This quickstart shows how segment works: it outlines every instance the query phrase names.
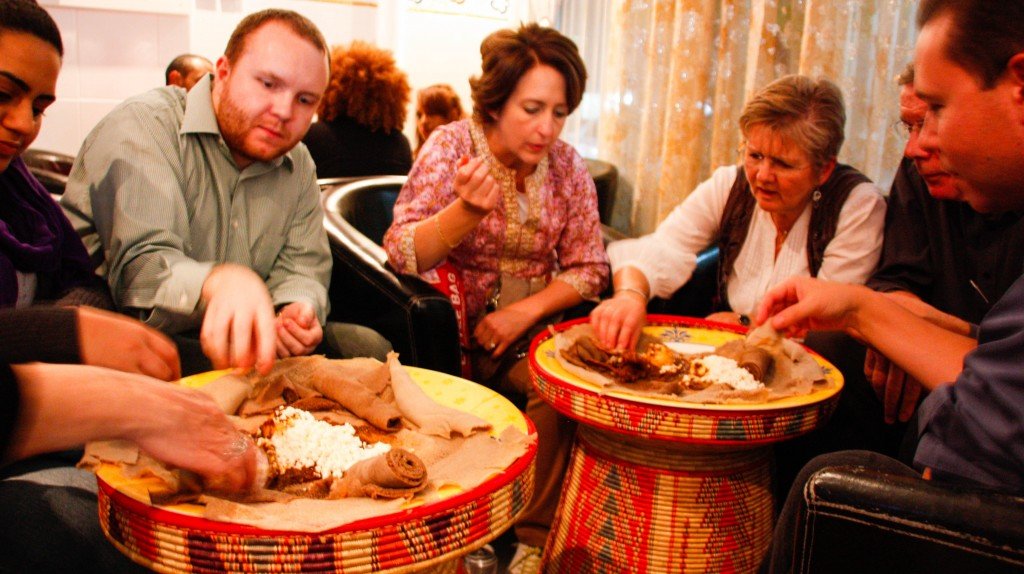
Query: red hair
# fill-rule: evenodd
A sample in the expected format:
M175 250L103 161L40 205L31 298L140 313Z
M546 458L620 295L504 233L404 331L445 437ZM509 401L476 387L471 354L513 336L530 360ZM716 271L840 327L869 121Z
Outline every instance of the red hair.
M361 41L354 41L348 47L336 46L331 51L331 67L330 80L318 112L321 121L331 121L340 116L347 116L374 131L381 129L387 132L401 128L404 123L411 90L406 74L398 68L391 52Z

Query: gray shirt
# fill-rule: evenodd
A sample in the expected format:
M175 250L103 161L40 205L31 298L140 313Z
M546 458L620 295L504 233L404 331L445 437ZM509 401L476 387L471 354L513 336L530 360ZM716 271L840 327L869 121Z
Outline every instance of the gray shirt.
M302 143L272 162L256 162L239 171L221 134L211 101L212 76L208 75L188 92L176 87L163 87L126 100L105 117L88 135L76 160L61 202L66 213L108 282L115 301L121 310L134 310L148 324L171 334L200 327L202 321L201 288L210 270L219 263L235 263L248 267L265 280L275 306L303 300L313 306L322 325L328 311L327 288L330 278L331 262L313 161Z

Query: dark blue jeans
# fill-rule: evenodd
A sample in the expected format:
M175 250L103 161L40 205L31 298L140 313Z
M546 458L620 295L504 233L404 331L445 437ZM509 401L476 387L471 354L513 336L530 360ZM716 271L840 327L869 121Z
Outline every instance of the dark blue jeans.
M73 467L81 455L79 451L40 456L1 469L0 492L0 573L142 573L150 571L138 565L122 554L105 538L99 524L95 474Z
M916 449L917 437L916 413L909 423L885 424L883 403L879 400L863 372L866 349L861 343L841 332L811 331L804 343L823 356L842 372L845 382L836 410L825 425L804 436L775 445L775 461L774 490L777 503L781 503L785 498L798 473L814 456L846 450L867 450L895 458L907 464L911 463Z

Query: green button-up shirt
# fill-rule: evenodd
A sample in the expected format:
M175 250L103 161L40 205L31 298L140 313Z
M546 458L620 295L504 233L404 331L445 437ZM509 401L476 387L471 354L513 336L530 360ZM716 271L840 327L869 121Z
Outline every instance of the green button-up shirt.
M174 87L159 88L125 101L104 118L86 138L69 178L62 204L68 216L107 279L116 302L122 310L135 310L143 321L168 333L198 328L202 322L201 287L214 265L233 262L250 268L265 280L275 306L302 300L312 305L322 324L328 311L327 288L330 279L331 261L313 162L303 143L271 162L256 162L239 171L219 130L211 99L212 76L207 76L188 92Z

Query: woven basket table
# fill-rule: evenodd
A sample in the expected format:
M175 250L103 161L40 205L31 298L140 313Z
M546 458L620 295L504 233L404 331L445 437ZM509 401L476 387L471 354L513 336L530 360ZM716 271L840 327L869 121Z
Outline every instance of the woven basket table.
M524 455L477 487L464 491L454 491L440 499L423 503L414 498L406 508L385 515L361 520L318 533L265 530L250 526L202 519L202 508L193 505L153 506L148 501L147 478L126 478L116 466L103 466L97 473L99 488L99 511L101 527L109 540L132 560L158 572L183 572L206 573L241 572L366 573L455 572L459 557L487 543L508 529L522 512L534 489L535 442ZM495 436L511 424L526 434L535 434L533 425L510 401L485 387L454 376L406 366L414 381L439 403L473 413L493 424ZM212 373L197 376L213 381Z
M543 332L532 341L530 356L531 376L540 395L560 412L580 423L559 505L544 553L544 571L562 573L683 573L755 572L768 548L772 533L771 444L807 433L825 422L835 408L843 381L840 372L816 355L826 374L826 384L817 386L812 394L753 405L704 405L667 398L641 396L602 388L564 371L556 360L552 334ZM712 347L743 336L743 329L691 318L651 315L646 331L671 343ZM586 320L582 319L555 326L560 331Z

